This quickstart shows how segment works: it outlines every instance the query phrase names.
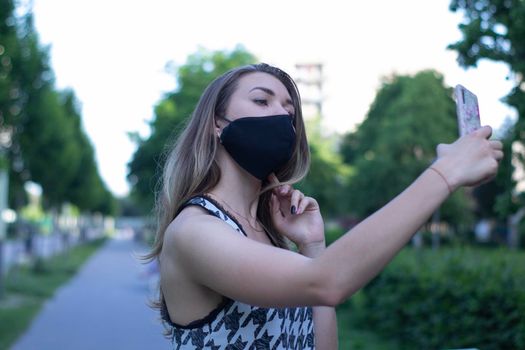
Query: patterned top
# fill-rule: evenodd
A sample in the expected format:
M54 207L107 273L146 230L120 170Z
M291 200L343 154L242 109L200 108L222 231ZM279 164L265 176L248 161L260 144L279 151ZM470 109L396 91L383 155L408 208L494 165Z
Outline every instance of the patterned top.
M216 350L269 349L275 350L292 349L314 349L314 341L312 307L266 308L258 307L235 301L225 297L222 303L205 318L195 321L185 326L176 324L171 321L165 304L161 311L162 318L171 328L171 336L174 349L207 349ZM246 235L241 225L218 204L209 197L199 196L189 200L184 207L190 205L201 206L211 214L223 220L240 233Z

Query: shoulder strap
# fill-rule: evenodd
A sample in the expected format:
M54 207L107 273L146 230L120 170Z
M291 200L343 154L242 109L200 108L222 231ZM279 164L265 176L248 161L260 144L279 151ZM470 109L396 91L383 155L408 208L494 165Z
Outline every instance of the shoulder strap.
M190 198L185 204L184 204L180 210L188 206L192 205L199 206L206 210L209 214L214 216L224 221L234 228L237 231L241 233L245 236L247 236L242 227L233 216L228 213L221 205L211 198L207 196L201 195Z

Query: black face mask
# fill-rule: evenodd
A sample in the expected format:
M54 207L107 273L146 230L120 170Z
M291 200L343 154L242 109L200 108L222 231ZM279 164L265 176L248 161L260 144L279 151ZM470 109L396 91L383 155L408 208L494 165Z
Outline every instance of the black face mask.
M222 118L230 122L223 130L219 140L233 159L244 169L258 179L263 180L267 178L269 174L278 170L288 162L291 158L295 142L295 132L292 117L288 115L275 115L277 116L253 117L245 117L231 121L225 118Z

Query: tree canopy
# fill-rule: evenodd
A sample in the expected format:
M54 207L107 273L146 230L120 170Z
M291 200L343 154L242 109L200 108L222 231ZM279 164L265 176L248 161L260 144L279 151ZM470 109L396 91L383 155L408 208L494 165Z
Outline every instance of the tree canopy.
M515 185L512 179L512 169L511 158L517 156L512 154L512 143L516 141L521 142L525 139L525 92L524 86L525 68L525 2L521 0L453 0L450 4L451 11L463 13L463 22L458 25L462 33L462 38L448 47L457 52L459 64L464 67L475 67L480 60L486 59L507 64L511 72L509 79L513 80L514 86L505 99L508 104L516 109L518 113L518 119L505 140L505 158L502 162L501 170L498 176L498 184L505 190L496 198L498 210L501 216L509 215L524 203L523 196L517 196L514 192ZM520 164L524 165L524 160L518 157Z
M335 217L346 214L348 209L347 201L348 195L345 190L347 186L347 182L351 169L344 163L339 151L338 152L339 135L334 134L330 135L325 135L322 130L321 122L322 116L316 116L305 121L311 158L311 162L309 171L305 179L298 184L297 188L307 195L316 199L320 207L323 216L331 217Z
M50 66L48 49L40 44L38 35L35 31L31 11L21 16L15 15L15 3L11 0L0 0L0 72L0 132L3 136L0 146L9 166L10 184L10 207L19 208L25 204L24 182L31 181L38 183L42 187L44 204L50 207L58 208L67 201L85 211L97 211L109 214L115 211L115 200L104 184L97 169L94 151L88 137L83 129L79 104L72 90L60 91L55 88L54 74Z
M349 183L348 195L351 209L358 217L365 217L377 210L408 186L432 162L436 155L435 149L438 144L453 142L458 136L455 108L451 89L444 86L443 78L437 71L421 71L414 76L394 75L384 80L371 106L365 119L354 132L349 133L344 137L341 147L342 158L353 168ZM452 221L464 221L468 215L469 201L463 192L459 191L448 200L442 208L442 219Z
M231 51L209 51L202 49L188 57L187 62L176 69L175 75L178 87L173 92L169 93L156 105L154 118L150 123L150 135L143 139L136 134L131 135L138 146L128 165L128 179L132 185L131 196L147 212L153 208L155 188L158 183L163 163L163 157L166 147L176 141L178 131L182 129L186 120L192 113L202 93L208 84L218 76L235 67L256 62L255 57L240 45Z

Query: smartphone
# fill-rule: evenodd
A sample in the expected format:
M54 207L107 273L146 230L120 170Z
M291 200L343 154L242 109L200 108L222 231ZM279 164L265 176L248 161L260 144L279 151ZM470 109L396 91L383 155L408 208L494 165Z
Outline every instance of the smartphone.
M456 104L458 124L460 136L466 135L481 127L478 100L476 95L463 86L458 84L454 90L454 97Z

